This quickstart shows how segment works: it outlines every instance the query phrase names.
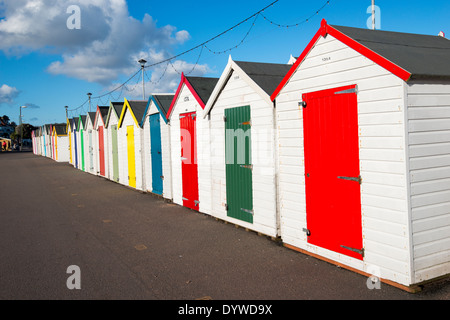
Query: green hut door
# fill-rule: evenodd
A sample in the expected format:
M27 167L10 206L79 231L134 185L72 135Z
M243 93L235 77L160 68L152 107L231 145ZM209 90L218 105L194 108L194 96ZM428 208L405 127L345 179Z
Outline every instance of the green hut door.
M118 182L119 180L118 153L118 132L117 125L113 125L111 126L112 146L112 150L113 170L113 181Z
M225 110L225 149L226 173L227 215L234 218L251 223L253 223L253 205L252 174L251 137L251 121L250 106L231 108Z

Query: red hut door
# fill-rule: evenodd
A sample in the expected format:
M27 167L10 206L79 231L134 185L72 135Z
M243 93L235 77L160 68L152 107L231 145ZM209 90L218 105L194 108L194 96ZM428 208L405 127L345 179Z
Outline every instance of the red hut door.
M101 125L98 130L99 144L99 160L100 174L101 176L105 176L105 161L104 142L104 129Z
M196 143L196 112L182 114L180 116L181 146L182 177L182 192L183 206L199 211L198 174L197 158Z
M364 256L362 233L361 210L359 152L358 119L356 86L349 86L305 94L303 96L303 108L306 196L307 226L308 243L362 260Z

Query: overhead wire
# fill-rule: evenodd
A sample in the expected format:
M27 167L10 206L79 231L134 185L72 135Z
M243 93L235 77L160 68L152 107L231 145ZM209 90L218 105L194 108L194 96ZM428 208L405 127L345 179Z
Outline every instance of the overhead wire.
M166 73L169 65L178 73L180 73L180 71L176 69L172 62L172 61L197 49L201 48L200 52L194 65L191 70L184 74L189 74L193 72L198 65L204 49L207 49L210 53L217 54L222 54L237 48L244 43L255 25L258 18L260 16L273 25L286 28L297 27L302 24L307 22L320 13L326 6L330 4L331 0L327 0L325 4L312 15L306 19L298 23L288 25L277 23L266 17L263 12L274 5L281 0L275 0L273 2L241 21L224 31L193 47L178 54L143 67L142 67L123 83L115 88L104 94L95 97L91 97L91 100L96 98L98 102L102 98L108 96L114 98L112 94L120 89L119 94L115 100L118 100L122 94L124 89L130 92L135 90L139 81L135 84L131 90L128 88L127 84L139 74L143 71L147 78L152 84L156 84L160 82ZM219 51L215 51L208 47L207 44L222 36L240 26L253 18L255 18L249 29L240 42L236 45L225 50ZM162 64L166 63L166 66L160 78L156 81L152 81L145 70ZM76 108L69 110L72 114L76 111L80 110L84 111L84 106L89 102L89 98Z

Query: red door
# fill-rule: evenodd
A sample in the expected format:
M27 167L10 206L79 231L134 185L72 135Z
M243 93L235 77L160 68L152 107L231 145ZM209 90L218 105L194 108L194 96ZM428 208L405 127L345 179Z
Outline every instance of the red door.
M105 176L105 161L104 142L104 129L101 125L98 130L99 144L99 159L100 175Z
M198 175L196 143L196 112L180 114L181 147L182 178L182 190L183 206L199 211L198 190Z
M338 88L305 94L303 98L304 105L303 109L306 195L307 225L308 243L362 260L364 256L362 234L360 184L358 118L356 85Z

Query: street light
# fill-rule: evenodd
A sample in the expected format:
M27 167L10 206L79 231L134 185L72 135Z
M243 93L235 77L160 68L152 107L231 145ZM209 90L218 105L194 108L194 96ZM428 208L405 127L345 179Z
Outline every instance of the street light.
M22 110L23 108L27 108L27 106L21 106L20 109L19 126L20 124L20 141L19 145L20 151L22 151L23 137L23 131L22 114Z
M145 64L148 62L144 59L141 59L138 61L141 65L142 71L142 78L143 94L143 99L145 102L145 91L144 76L144 72Z
M92 93L87 93L89 101L89 112L91 112L91 99Z

